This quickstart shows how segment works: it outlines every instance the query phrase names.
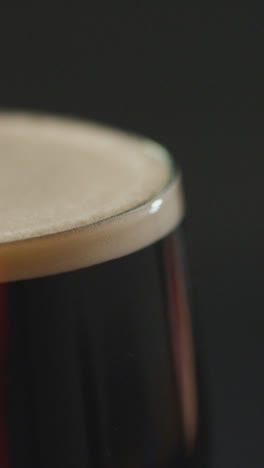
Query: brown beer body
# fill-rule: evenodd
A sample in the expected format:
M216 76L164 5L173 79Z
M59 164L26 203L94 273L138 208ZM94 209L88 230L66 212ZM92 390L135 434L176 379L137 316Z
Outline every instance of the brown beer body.
M1 466L18 468L103 467L180 467L191 465L196 436L197 412L189 318L182 267L179 227L183 214L181 179L165 150L155 143L93 124L58 118L18 114L2 114L0 118L0 181L1 189L0 262L1 268L0 313L2 329L0 388L1 402L0 423Z

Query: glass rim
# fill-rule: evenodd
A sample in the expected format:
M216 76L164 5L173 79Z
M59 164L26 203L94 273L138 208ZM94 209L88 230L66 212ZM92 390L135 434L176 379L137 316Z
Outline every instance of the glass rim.
M51 275L90 266L129 254L155 242L164 237L180 223L184 215L184 202L182 190L182 180L181 173L172 156L164 146L148 138L121 130L123 134L149 146L150 156L163 161L169 169L166 183L147 199L140 203L128 209L96 221L62 230L0 242L0 282L5 282Z
M148 198L132 207L110 216L100 219L96 221L44 234L35 235L21 238L22 239L17 239L0 242L0 247L17 243L34 241L32 240L62 235L84 229L88 229L100 224L132 214L136 211L145 208L149 203L154 202L157 198L162 197L174 182L176 178L179 179L179 183L182 184L182 174L171 153L167 150L165 146L152 139L139 134L106 125L93 120L92 123L106 129L116 131L120 131L127 136L150 146L155 151L151 157L165 161L166 164L169 170L169 176L165 184L158 190ZM51 114L38 112L32 113L23 112L23 114L33 115L45 117L51 116ZM73 121L83 123L87 123L86 119L74 118ZM4 111L7 114L22 114L22 112ZM64 115L60 120L69 120Z

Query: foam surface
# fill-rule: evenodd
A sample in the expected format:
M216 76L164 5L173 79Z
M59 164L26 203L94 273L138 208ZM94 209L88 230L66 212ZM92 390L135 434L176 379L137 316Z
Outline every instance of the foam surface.
M0 206L0 242L12 241L55 233L93 223L128 210L149 199L165 185L169 177L169 167L159 158L153 157L153 149L147 144L122 134L91 125L30 116L11 116L7 117L2 115L0 119L0 185L1 189Z
M60 272L96 263L131 252L157 239L173 228L182 215L181 189L179 175L174 176L170 160L163 149L156 143L97 125L74 120L27 114L11 113L1 113L0 121L0 270L2 265L5 280L26 278Z

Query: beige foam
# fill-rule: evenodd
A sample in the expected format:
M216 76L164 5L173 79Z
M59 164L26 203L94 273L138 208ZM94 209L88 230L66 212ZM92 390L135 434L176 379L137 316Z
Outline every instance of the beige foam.
M179 174L174 175L171 161L166 152L156 143L97 125L74 120L27 114L11 113L1 113L0 118L0 266L5 281L46 275L74 269L94 264L132 252L159 239L172 229L181 218L183 209Z

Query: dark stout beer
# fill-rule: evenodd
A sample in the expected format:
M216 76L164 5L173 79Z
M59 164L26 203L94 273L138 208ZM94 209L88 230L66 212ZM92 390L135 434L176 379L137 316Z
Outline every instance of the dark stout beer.
M13 114L1 114L0 121L0 463L1 468L135 468L144 467L179 468L191 466L196 437L197 419L196 394L188 311L181 259L180 228L183 212L180 177L165 150L153 142L92 124L41 116Z

